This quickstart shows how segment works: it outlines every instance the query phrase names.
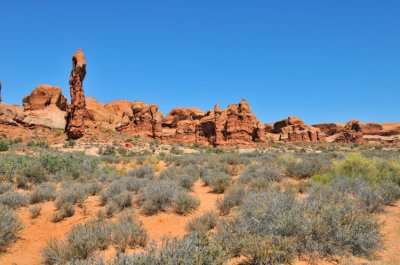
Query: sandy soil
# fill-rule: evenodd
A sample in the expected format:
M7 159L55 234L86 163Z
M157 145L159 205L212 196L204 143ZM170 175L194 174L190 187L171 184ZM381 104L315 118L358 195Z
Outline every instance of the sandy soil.
M100 208L98 197L92 196L87 199L83 208L76 207L75 215L59 223L51 223L51 217L55 211L54 202L47 202L42 204L42 214L36 220L32 220L29 216L29 207L23 207L17 210L17 213L25 227L20 231L18 240L10 246L7 252L0 255L0 265L16 264L21 265L39 265L41 262L41 250L51 238L63 239L67 232L76 224L85 222L94 217ZM185 234L185 224L194 217L202 214L207 211L216 209L216 200L223 195L213 194L208 187L204 187L199 180L193 187L192 195L200 199L201 203L199 209L192 213L186 216L181 216L174 213L162 213L152 216L148 216L138 215L138 219L142 221L145 227L148 232L150 241L154 240L158 242L165 236L179 237ZM377 254L377 258L373 261L352 258L353 264L387 264L389 265L400 264L400 200L393 206L387 207L385 212L378 217L383 223L382 229L384 249ZM309 263L304 261L296 261L295 265L305 265ZM318 264L339 264L336 262L332 262L322 261ZM106 256L113 256L114 250L110 248ZM238 259L229 261L229 264L236 264L242 259ZM133 212L140 213L139 209L135 207Z
M86 222L97 215L96 214L100 208L98 196L93 196L86 199L84 208L75 207L75 215L58 223L51 222L51 217L56 211L53 202L42 203L42 210L41 214L36 220L32 220L29 215L29 207L22 207L16 211L24 226L20 232L18 240L10 246L8 250L0 255L0 265L7 265L15 264L20 265L37 265L41 264L41 251L48 241L53 238L62 239L75 224ZM204 187L200 181L196 181L191 194L199 199L201 203L198 209L194 212L186 216L181 216L174 213L162 213L152 216L147 216L139 215L138 219L142 221L148 233L150 242L154 240L159 242L165 236L179 237L184 235L186 223L194 217L202 214L207 211L216 209L216 200L222 196L211 192L208 187ZM133 212L140 213L139 209L135 207ZM116 253L111 248L110 253Z

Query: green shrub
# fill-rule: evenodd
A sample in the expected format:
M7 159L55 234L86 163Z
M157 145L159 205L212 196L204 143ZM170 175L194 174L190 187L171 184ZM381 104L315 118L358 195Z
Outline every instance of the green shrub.
M17 232L21 229L21 224L14 211L8 207L1 204L0 205L0 252L1 252L5 251L8 245L16 240L16 236Z
M4 151L8 151L9 149L9 141L6 139L0 139L0 152Z

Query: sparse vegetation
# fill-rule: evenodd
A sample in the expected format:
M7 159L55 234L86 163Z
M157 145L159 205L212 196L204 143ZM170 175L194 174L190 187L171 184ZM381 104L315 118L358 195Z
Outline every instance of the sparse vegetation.
M7 246L12 242L16 240L16 235L17 231L21 228L21 224L14 211L8 207L4 205L0 204L0 253L6 250Z

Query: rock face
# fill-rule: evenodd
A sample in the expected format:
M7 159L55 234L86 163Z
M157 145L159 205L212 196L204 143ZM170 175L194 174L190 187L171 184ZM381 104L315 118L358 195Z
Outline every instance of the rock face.
M303 120L297 117L291 116L286 119L277 122L273 124L273 130L272 128L273 133L279 133L279 141L302 142L322 142L326 141L325 136L320 129L309 125L305 124Z
M77 49L79 50L74 54L72 58L73 66L71 71L69 85L70 83L71 104L70 109L68 115L67 122L66 131L68 138L73 139L78 139L84 135L85 125L85 116L87 116L86 107L85 97L83 87L83 81L85 77L86 73L86 61L83 53L81 49Z
M30 95L23 98L22 102L25 111L30 110L38 110L43 109L51 105L53 105L60 109L60 110L65 111L67 106L67 101L61 91L61 88L57 87L54 87L50 85L40 85L33 90Z
M222 111L218 104L211 110L205 113L196 108L175 108L163 119L163 139L170 140L175 142L192 144L193 143L217 146L234 145L246 145L253 142L265 140L265 134L264 125L258 121L245 100L243 100L238 104L232 104Z
M158 106L154 104L150 105L150 106L142 102L136 101L132 103L128 103L128 106L124 106L123 108L113 105L117 109L123 109L122 115L122 119L118 125L117 124L116 130L124 134L129 134L134 135L138 134L160 139L162 134L162 123L163 117L162 113L158 111Z

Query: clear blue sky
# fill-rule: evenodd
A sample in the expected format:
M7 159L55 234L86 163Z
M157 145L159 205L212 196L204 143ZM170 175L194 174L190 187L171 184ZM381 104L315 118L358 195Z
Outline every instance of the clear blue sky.
M26 0L0 0L0 79L3 83L3 100L8 103L21 103L21 99L40 83L61 86L65 95L69 98L68 78L71 67L71 57L77 48L83 48L87 61L87 76L84 83L85 93L104 103L119 99L139 100L149 103L157 103L164 114L176 106L187 107L196 106L204 110L212 109L216 102L223 107L246 98L259 119L264 122L273 122L291 115L302 117L308 123L349 120L355 118L365 121L400 121L400 1L358 0L327 1L319 0L267 1L211 0L191 1L159 0L126 1Z

